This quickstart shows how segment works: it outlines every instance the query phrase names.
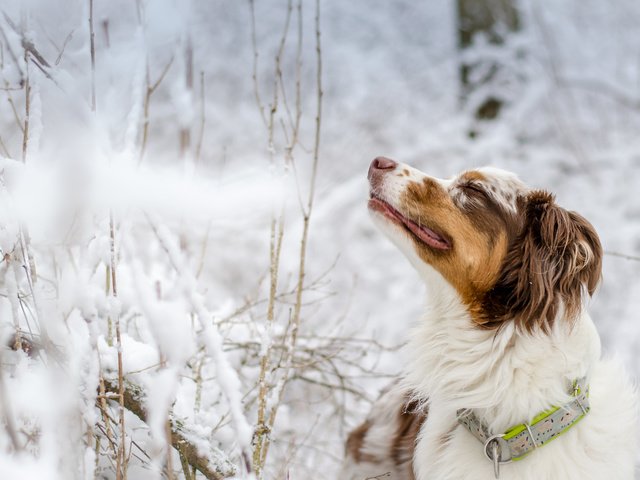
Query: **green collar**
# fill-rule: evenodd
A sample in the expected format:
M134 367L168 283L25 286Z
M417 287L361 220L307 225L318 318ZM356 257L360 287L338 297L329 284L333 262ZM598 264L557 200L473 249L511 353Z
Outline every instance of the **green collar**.
M499 479L499 465L520 460L537 448L541 447L565 432L585 416L590 411L588 386L585 377L573 381L572 394L573 400L562 406L554 407L535 416L529 424L524 423L513 426L501 434L491 434L485 424L470 410L458 410L458 421L468 429L484 446L485 455L494 465L494 473Z

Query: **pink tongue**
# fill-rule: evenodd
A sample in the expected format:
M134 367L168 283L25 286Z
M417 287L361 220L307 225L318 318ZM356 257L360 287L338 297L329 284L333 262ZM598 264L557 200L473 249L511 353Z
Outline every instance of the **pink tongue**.
M405 225L421 240L425 243L434 248L439 249L445 250L450 248L449 244L434 232L428 228L419 226L414 222L405 218L404 220Z

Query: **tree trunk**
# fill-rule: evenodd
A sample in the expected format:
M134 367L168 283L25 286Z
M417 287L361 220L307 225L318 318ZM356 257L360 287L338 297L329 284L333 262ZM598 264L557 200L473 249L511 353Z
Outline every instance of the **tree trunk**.
M483 34L489 44L494 47L504 45L507 34L519 31L520 23L518 12L514 6L514 0L457 0L458 40L458 48L463 55L472 45L477 34ZM466 106L472 94L481 86L488 84L499 74L502 67L499 63L491 59L482 59L481 56L473 60L468 60L463 57L459 71L461 89L460 96L461 104ZM494 92L475 102L474 115L477 120L491 120L497 117L505 101L498 93Z

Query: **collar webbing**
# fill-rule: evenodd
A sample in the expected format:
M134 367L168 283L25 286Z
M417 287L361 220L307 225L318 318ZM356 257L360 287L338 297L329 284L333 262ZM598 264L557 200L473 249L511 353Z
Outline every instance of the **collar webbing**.
M546 444L566 431L585 416L590 409L589 402L589 388L586 382L586 376L574 381L572 393L573 400L560 407L554 407L535 416L529 424L524 423L511 427L502 434L491 434L485 424L470 410L458 410L458 421L463 425L484 445L485 453L490 460L495 463L503 463L520 460L537 448ZM498 458L496 462L490 452L498 452ZM497 447L489 444L496 442Z

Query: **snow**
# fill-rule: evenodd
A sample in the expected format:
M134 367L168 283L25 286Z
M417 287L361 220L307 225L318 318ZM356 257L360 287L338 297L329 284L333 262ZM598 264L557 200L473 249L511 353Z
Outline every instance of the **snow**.
M346 432L361 420L380 389L402 369L406 334L426 302L418 277L397 250L372 226L366 211L368 163L383 154L441 177L486 164L513 170L528 184L555 192L560 204L580 212L596 226L606 251L603 284L590 306L607 354L619 356L637 382L640 372L638 313L640 309L640 139L640 62L637 55L640 6L630 0L607 4L596 0L518 1L523 27L502 49L480 40L463 56L457 50L453 2L437 0L420 5L413 1L321 2L321 31L324 93L319 165L307 252L300 334L293 358L292 379L285 383L288 323L294 308L303 220L299 200L309 193L316 110L315 3L302 0L299 145L293 150L294 166L284 164L296 107L297 0L286 37L273 133L265 126L256 101L255 86L267 115L273 99L275 60L287 10L286 0L255 0L257 67L255 84L250 2L164 0L95 2L97 109L92 113L88 1L0 0L0 6L19 31L2 18L0 92L0 250L9 257L0 264L0 337L9 339L16 323L27 338L51 342L35 356L0 348L4 385L0 413L15 418L23 451L13 452L8 431L0 427L0 478L115 478L112 454L104 433L95 425L105 423L95 403L99 375L117 378L117 349L106 319L121 320L124 376L147 390L148 425L127 415L128 434L135 440L128 478L160 478L166 456L164 422L171 411L210 453L218 448L239 466L241 451L249 452L256 419L259 360L271 346L269 409L279 405L264 478L335 478ZM507 67L499 83L477 91L466 107L459 103L458 66L462 59L492 58ZM270 215L282 211L284 229L274 324L267 325ZM24 103L24 64L19 30L24 27L35 48L48 61L47 76L31 61L30 133L25 163L22 158ZM493 88L510 101L495 122L474 123L472 109ZM107 278L111 247L109 217L114 216L118 296L112 296ZM142 133L147 82L155 83L168 65L165 76L149 99L149 139L142 155ZM22 247L32 252L37 275L29 284ZM188 45L193 49L193 89L187 83ZM190 145L181 151L180 130L190 129ZM178 456L171 461L179 479L182 474ZM117 419L117 403L110 401L109 413ZM93 434L102 440L97 458ZM204 124L200 157L195 154Z

